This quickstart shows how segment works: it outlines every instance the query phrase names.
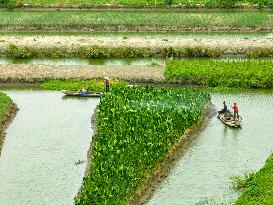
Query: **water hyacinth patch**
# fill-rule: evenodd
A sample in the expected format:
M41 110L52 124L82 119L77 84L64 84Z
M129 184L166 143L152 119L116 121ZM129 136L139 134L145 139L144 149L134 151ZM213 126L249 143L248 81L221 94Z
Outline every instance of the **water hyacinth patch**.
M75 200L76 205L91 204L128 204L137 189L143 185L148 174L154 172L160 162L162 162L170 149L179 139L183 134L185 130L195 124L201 116L204 106L210 99L210 95L194 89L185 88L181 89L161 88L157 88L149 87L127 87L115 90L110 94L103 96L99 104L98 119L98 132L93 138L93 151L90 172L84 179L83 186L80 194Z
M219 87L217 86L240 88L273 88L273 62L270 60L252 60L234 61L212 60L182 60L180 61L172 61L168 63L167 68L165 74L167 81L173 81L188 84L192 84L210 87Z
M82 88L85 88L89 90L90 91L102 91L105 89L104 80L102 79L94 79L90 80L85 80L81 81L77 80L48 80L42 83L41 87L51 90L69 90L76 91ZM118 88L126 86L128 84L124 81L120 80L111 80L111 87L114 88Z

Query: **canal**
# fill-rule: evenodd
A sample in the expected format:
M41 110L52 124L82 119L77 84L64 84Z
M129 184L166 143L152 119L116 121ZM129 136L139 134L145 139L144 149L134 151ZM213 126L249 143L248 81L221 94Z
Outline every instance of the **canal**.
M87 154L92 137L91 121L91 117L95 108L99 104L99 99L88 99L62 98L63 94L59 92L36 90L5 90L4 92L10 96L20 109L12 123L8 128L0 160L0 177L1 181L0 192L0 205L49 205L73 204L76 195L81 185L85 169L85 163L76 165L79 160L86 160Z

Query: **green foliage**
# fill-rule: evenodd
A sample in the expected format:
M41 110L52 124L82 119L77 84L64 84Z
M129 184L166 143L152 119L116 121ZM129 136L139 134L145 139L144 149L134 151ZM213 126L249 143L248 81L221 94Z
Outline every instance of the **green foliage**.
M33 53L27 48L23 47L25 48L20 48L13 44L10 44L7 50L6 51L6 55L10 57L19 58L28 58L33 57Z
M239 198L235 204L236 205L251 205L258 204L269 205L273 204L273 154L271 154L271 155L266 162L265 166L259 171L255 174L251 174L249 178L247 179L246 188L244 189L243 193Z
M247 173L249 174L245 174L244 176L238 176L232 177L232 181L233 187L237 190L242 190L246 188L248 184L249 180L250 181L254 174L252 173Z
M119 5L123 5L129 7L154 7L155 5L158 7L166 5L176 5L180 4L193 7L199 5L197 4L204 6L208 8L216 8L214 7L227 8L234 7L235 4L241 2L256 6L259 8L262 8L266 6L272 6L273 2L272 0L155 0L100 0L83 0L79 1L73 0L62 0L61 2L57 0L22 0L26 3L32 5L49 5L53 6L59 5L57 6L66 5L66 6L73 5L77 5L82 8L89 8L95 5L99 5L103 6L105 4Z
M238 2L238 0L205 0L205 3L206 7L211 8L213 7L228 8L234 7L236 2Z
M48 80L42 83L41 86L42 87L46 89L53 90L69 90L76 91L82 88L85 88L89 90L90 91L104 91L105 89L104 80L102 79L94 79L90 80L81 80L83 81L77 80ZM128 84L124 81L118 80L111 80L111 88L120 88L125 86Z
M11 98L9 98L6 94L2 93L0 93L0 121L2 120L6 113L8 106L12 104L12 102Z
M234 29L244 27L262 29L268 29L268 25L270 21L269 13L263 12L240 11L226 12L207 11L187 12L171 12L159 11L155 12L137 11L95 11L89 12L71 11L67 12L63 11L30 11L26 12L22 11L2 11L0 14L0 25L3 30L7 28L12 29L17 31L21 30L48 31L66 31L70 30L77 31L156 31L172 30L175 31L192 29L197 28L214 29L218 27L221 27L225 29L229 27Z
M8 9L13 9L16 5L16 0L0 0L0 7L4 7Z
M112 93L103 96L99 104L98 119L98 133L93 137L94 143L92 156L91 171L88 176L84 178L83 187L80 194L75 200L75 205L96 204L127 204L135 192L145 181L148 174L154 172L160 162L162 162L169 150L178 140L183 134L185 130L197 122L201 115L204 106L210 99L209 94L203 93L197 90L187 88L179 89L156 88L147 86L148 87L128 87L116 90Z
M186 84L192 84L205 86L210 87L214 87L221 86L225 87L246 88L273 88L273 62L270 60L259 60L255 61L251 60L239 61L232 61L210 60L183 60L181 61L172 61L168 63L165 74L167 81L174 81Z

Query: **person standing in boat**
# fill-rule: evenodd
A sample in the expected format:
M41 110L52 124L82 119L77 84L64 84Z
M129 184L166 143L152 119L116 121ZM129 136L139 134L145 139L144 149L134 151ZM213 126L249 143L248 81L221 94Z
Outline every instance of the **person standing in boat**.
M235 102L233 107L232 107L234 111L234 118L236 121L237 117L239 120L238 110L239 112L239 110L238 106Z
M228 110L225 100L223 103L224 108L223 109L223 113L226 113Z
M108 92L110 91L110 79L108 77L104 77L105 81L105 91Z

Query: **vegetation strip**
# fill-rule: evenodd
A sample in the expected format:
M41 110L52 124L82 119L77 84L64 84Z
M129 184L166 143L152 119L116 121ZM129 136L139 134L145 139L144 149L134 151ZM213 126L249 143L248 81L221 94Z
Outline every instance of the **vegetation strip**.
M93 79L91 80L80 81L76 80L49 80L42 83L41 86L42 87L46 89L53 90L70 90L74 91L78 90L82 88L88 89L90 91L104 91L105 89L104 81L101 79ZM128 84L124 81L118 80L111 80L111 89L114 88L114 89L123 87L127 85Z
M202 11L196 12L170 12L128 11L106 11L94 11L90 12L72 11L69 12L65 11L13 11L14 12L6 11L0 12L0 16L1 20L0 25L0 30L23 31L28 31L35 30L40 31L44 30L49 31L64 31L68 30L73 31L156 31L173 31L208 30L212 31L223 30L269 30L273 29L270 15L265 12L253 12L249 11L231 12Z
M18 1L10 0L2 0L0 4L1 6L10 8L17 7L33 7L66 8L84 8L88 9L93 8L162 8L160 7L166 8L175 7L182 8L254 8L273 7L272 1L268 0L243 0L245 1L237 0L176 0L159 0L155 1L151 0L94 0L83 0L79 1L73 0L61 0L63 1L55 0L22 0Z
M17 106L12 102L12 101L6 94L0 93L0 154L1 156L2 147L4 143L5 133L6 135L5 131L11 122L15 115L18 110Z
M189 84L205 86L210 87L215 87L220 86L224 87L245 88L273 88L273 62L270 60L252 60L232 61L210 60L184 60L180 61L173 61L168 64L165 74L167 82L178 82L184 84Z
M243 193L236 202L235 205L241 205L262 204L272 204L273 202L273 154L271 154L271 155L267 160L264 166L261 170L256 173L250 174L246 181L246 186L244 189Z
M225 37L197 37L161 36L159 35L143 37L145 36L128 37L128 34L113 36L45 36L36 34L38 36L0 36L0 56L4 56L16 58L24 58L26 59L38 57L56 58L73 57L88 59L99 58L124 58L169 57L221 57L225 56L236 55L253 58L268 57L273 57L273 43L271 39L262 39L258 40L250 38L245 39L236 37L225 38Z
M156 171L158 164L162 162L173 145L178 141L185 131L188 128L195 124L201 117L204 106L210 99L209 95L193 89L173 89L146 87L136 87L130 88L126 88L113 90L111 94L105 95L101 100L99 105L98 120L98 132L94 139L95 139L90 172L84 179L83 187L80 194L75 200L75 204L106 204L110 202L113 204L118 204L129 203L137 189L145 184L148 175Z

